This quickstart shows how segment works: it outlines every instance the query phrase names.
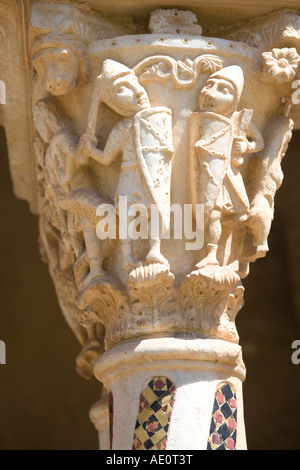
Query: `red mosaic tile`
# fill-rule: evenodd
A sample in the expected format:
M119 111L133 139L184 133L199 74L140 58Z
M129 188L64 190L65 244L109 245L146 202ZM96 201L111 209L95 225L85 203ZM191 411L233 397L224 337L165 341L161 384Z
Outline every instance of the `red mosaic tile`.
M216 396L218 403L223 403L225 402L225 398L223 394L221 392L217 392L217 398Z
M140 449L138 448L142 446L142 442L138 439L137 438L135 445L136 449Z
M236 400L233 398L231 398L230 403L231 408L236 408L237 407Z
M157 428L158 427L156 422L151 422L153 423L149 423L146 427L146 430L152 432L154 432Z
M229 438L226 441L226 447L230 450L234 450L235 446L235 443L233 439Z
M164 438L159 445L159 448L163 450L166 449L167 439L168 438Z
M141 395L140 399L140 403L139 412L140 412L145 408L149 406L149 404L145 397L142 397Z
M158 444L157 445L157 450L165 450L166 446L166 441L165 439Z
M154 389L156 389L161 390L165 385L165 384L162 380L158 379L154 384Z
M228 418L228 427L231 429L236 429L236 420L232 418Z

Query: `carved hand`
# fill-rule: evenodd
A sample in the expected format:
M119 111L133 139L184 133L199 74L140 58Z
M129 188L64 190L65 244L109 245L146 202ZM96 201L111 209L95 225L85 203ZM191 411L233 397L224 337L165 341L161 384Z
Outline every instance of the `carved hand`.
M234 155L232 161L233 165L236 167L241 166L244 162L244 157L240 155Z
M82 165L86 164L89 158L93 152L94 152L98 142L96 137L89 134L83 134L80 138L78 145L77 152L77 157L80 164Z
M196 152L198 152L202 150L203 146L203 142L202 140L198 140L194 145Z
M169 148L171 149L168 149L166 156L167 159L172 159L174 155L174 148Z
M238 137L238 136L234 138L233 147L233 155L242 155L247 152L248 144L247 140L246 140L242 137Z

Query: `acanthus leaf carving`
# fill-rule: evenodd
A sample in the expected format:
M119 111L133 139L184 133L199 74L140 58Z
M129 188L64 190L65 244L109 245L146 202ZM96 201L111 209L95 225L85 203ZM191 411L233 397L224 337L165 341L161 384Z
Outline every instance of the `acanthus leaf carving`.
M247 21L232 25L210 31L212 34L248 44L252 47L256 48L263 52L278 47L294 47L299 48L299 41L298 33L300 29L300 24L299 13L297 10L285 9L272 12L261 17L255 17Z

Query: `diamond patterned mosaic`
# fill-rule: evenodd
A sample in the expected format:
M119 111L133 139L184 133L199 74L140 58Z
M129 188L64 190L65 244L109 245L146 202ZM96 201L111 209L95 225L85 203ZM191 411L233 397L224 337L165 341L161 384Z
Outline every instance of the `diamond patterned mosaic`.
M110 441L110 450L112 449L113 433L113 396L112 392L109 392L108 395L108 400L109 418L109 423Z
M173 408L176 388L172 381L163 376L158 376L153 378L142 392L140 396L139 409L139 413L137 418L133 442L132 450L165 450L166 447L170 420Z
M236 450L237 408L236 394L234 388L227 383L223 383L218 384L216 392L213 408L209 440L208 438L207 450Z

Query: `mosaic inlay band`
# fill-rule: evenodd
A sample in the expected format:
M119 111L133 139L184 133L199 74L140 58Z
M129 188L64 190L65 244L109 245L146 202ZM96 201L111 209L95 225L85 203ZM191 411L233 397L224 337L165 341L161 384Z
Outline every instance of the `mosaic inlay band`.
M139 409L133 440L133 450L164 450L166 449L169 426L174 403L176 389L174 383L166 377L158 376L153 378L142 392L140 396Z
M109 418L109 423L110 441L110 450L112 449L113 435L113 396L112 392L109 392L108 395L108 400Z
M237 403L235 389L227 383L223 383L218 384L216 392L213 408L209 440L208 438L207 450L236 450L236 440L237 418Z

